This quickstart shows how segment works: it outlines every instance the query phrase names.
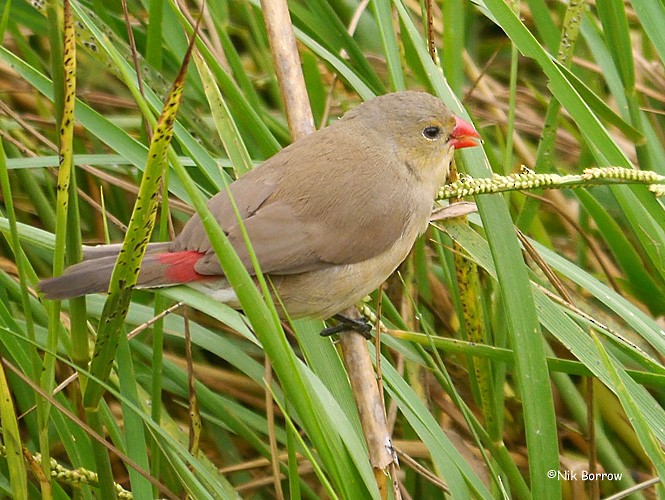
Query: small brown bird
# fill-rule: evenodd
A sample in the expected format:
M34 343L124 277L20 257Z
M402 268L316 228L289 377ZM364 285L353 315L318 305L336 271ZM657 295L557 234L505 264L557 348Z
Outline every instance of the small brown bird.
M439 99L422 92L404 91L375 98L356 107L330 126L314 133L287 147L231 184L230 188L263 273L269 277L290 317L328 318L354 304L379 286L406 257L416 239L427 227L436 193L446 179L454 150L474 146L479 135L471 125L453 115ZM175 241L149 245L141 266L137 287L146 288L186 284L236 308L240 305L226 279L198 215L193 215ZM69 268L62 276L42 281L38 286L47 299L64 299L107 290L120 245L90 247L84 261ZM222 190L208 202L208 206L250 273L253 269L236 217L226 192Z

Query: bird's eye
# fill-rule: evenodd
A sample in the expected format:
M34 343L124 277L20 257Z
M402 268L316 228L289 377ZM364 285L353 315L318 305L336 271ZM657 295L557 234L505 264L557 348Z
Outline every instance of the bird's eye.
M436 140L441 135L442 131L440 127L436 126L426 126L422 131L422 135L428 140Z

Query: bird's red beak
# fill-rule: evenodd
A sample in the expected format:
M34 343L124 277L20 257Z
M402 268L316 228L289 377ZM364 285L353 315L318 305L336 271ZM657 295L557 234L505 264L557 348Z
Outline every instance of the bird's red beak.
M477 146L481 137L472 125L459 117L455 117L456 124L452 132L450 142L455 149L458 149Z

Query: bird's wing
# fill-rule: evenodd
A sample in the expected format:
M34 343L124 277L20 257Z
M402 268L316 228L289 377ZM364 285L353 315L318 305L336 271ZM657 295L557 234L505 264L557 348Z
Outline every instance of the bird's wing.
M253 215L274 191L276 184L272 178L265 175L257 168L249 172L231 184L230 189L241 219L246 220ZM191 250L203 253L212 252L212 247L199 215L195 213L186 224L180 234L171 244L170 251L174 252L178 251ZM230 229L237 225L237 216L226 190L222 190L208 201L207 206L224 232L228 234Z
M400 238L411 212L408 200L400 196L402 189L397 183L388 186L374 178L363 178L362 172L372 172L365 164L351 181L335 170L334 162L381 161L359 141L351 140L339 147L326 148L326 141L319 140L316 147L308 147L300 141L297 149L287 148L263 165L245 175L231 185L231 190L262 272L276 274L295 274L334 265L354 263L374 257L384 251ZM196 272L207 275L224 274L199 218L196 214L188 223L174 243L171 251L194 250L207 254L196 263ZM221 192L209 201L209 207L225 232L244 265L251 273L253 269L236 216L226 192ZM294 159L311 167L302 169L282 168ZM310 168L321 161L331 163L323 168Z
M322 267L326 264L316 255L309 240L307 226L300 222L290 207L276 201L267 205L243 220L252 248L256 255L262 271L266 273L289 274L303 272ZM240 226L236 223L226 231L230 242L248 271L253 275L253 268ZM222 273L218 258L211 249L197 263L195 268L198 273L208 275Z
M295 274L340 264L348 264L368 259L377 255L385 250L399 238L401 229L399 224L390 223L379 230L375 227L369 227L369 222L366 217L358 217L357 213L352 214L346 224L340 225L329 218L307 218L310 222L305 222L291 206L279 201L268 203L242 221L261 268L262 272L274 274ZM246 268L252 272L252 267L248 251L239 225L235 224L226 231L230 241ZM222 274L217 256L209 249L205 256L198 261L194 269L201 274Z

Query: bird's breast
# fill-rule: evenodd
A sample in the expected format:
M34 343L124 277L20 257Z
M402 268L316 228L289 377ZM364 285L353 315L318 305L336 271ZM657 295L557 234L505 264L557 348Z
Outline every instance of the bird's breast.
M295 318L307 316L321 318L327 318L357 303L364 297L379 287L405 259L419 234L424 230L423 223L410 223L405 232L385 251L373 257L356 263L332 265L317 270L295 275L270 276L271 280L290 317Z

